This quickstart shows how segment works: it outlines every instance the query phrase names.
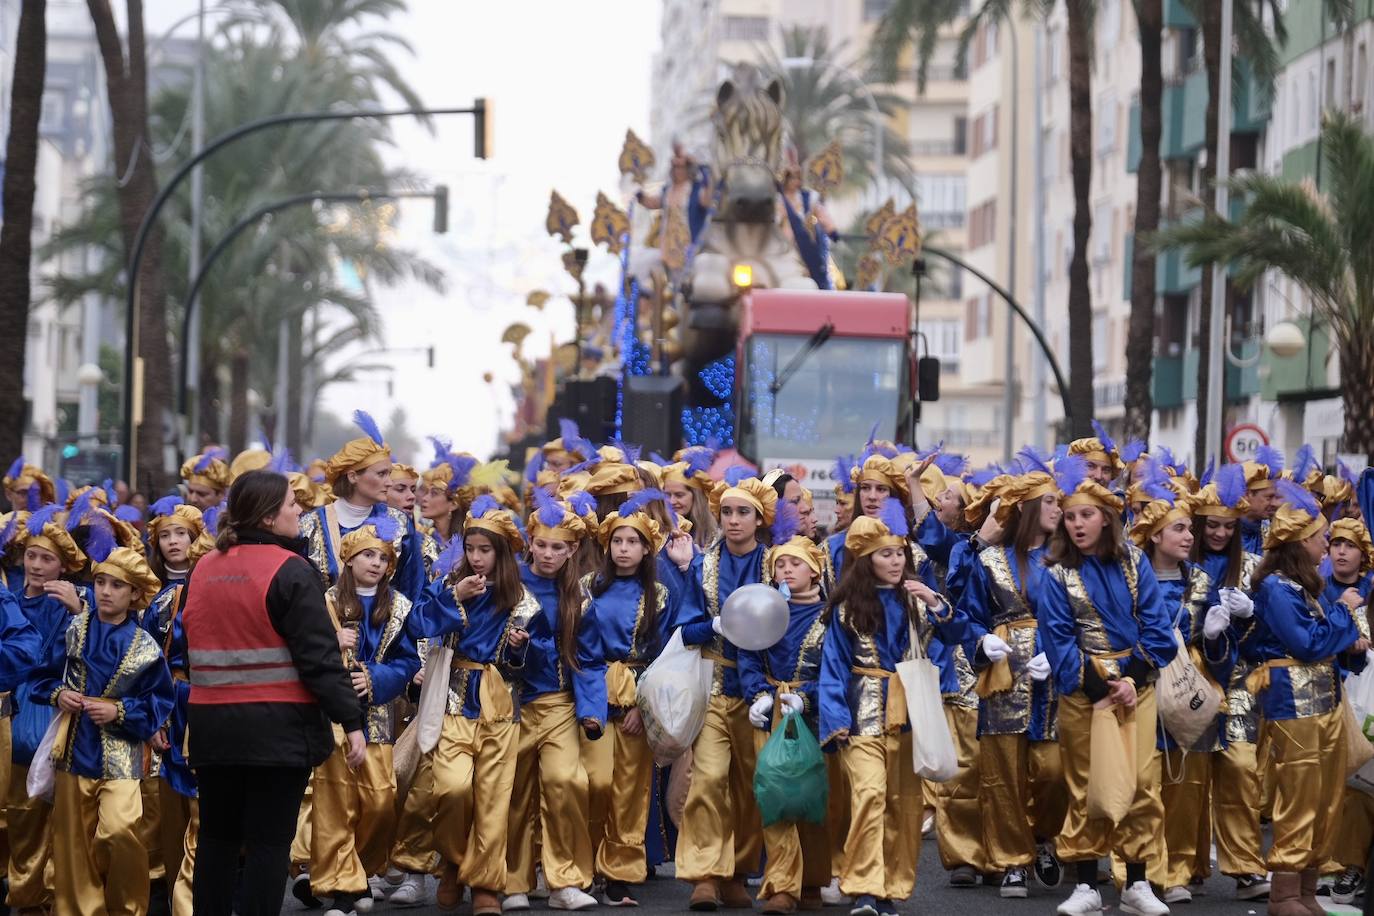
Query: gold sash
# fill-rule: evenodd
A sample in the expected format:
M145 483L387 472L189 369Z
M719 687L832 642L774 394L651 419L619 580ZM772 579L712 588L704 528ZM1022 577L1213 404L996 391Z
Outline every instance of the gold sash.
M511 720L514 716L514 704L510 688L496 664L484 664L455 656L452 665L453 670L477 671L482 673L479 691L480 722L491 723Z
M710 660L726 668L736 668L738 662L724 658L721 654L703 648L701 652L702 657Z
M608 706L624 709L635 707L637 695L635 669L642 669L645 665L641 662L614 661L608 664L606 676Z
M1271 669L1276 668L1284 668L1310 665L1314 666L1334 663L1334 656L1314 662L1305 662L1289 657L1270 659L1257 666L1246 678L1245 687L1252 695L1258 697L1259 693L1269 688L1271 684Z
M783 712L780 697L785 694L801 695L798 689L803 681L788 681L778 680L766 674L765 679L769 685L775 689L775 700L772 710L772 727L776 728L782 718Z
M984 699L996 694L1011 691L1013 684L1009 655L978 673L975 694ZM996 626L992 634L1009 644L1012 629L1036 629L1038 625L1034 617L1015 620Z
M1112 680L1104 662L1110 660L1119 660L1129 657L1133 651L1133 647L1116 652L1097 654L1089 656L1093 665L1099 676L1104 682ZM1144 685L1136 685L1138 689Z
M894 734L899 733L902 726L908 724L908 716L905 692L901 678L896 676L894 672L885 669L851 666L851 673L865 676L881 678L888 681L887 699L885 709L885 729L887 733Z

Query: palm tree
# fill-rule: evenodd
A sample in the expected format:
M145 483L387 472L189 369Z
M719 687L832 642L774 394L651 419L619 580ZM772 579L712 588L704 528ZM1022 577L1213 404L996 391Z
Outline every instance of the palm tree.
M33 208L41 110L45 79L46 55L46 0L22 4L16 40L9 131L6 146L3 192L3 224L0 228L0 326L12 329L0 339L0 437L0 455L17 455L21 451L25 419L23 388L25 349L31 296L30 273Z
M1271 269L1285 276L1305 292L1313 309L1331 328L1340 358L1341 388L1344 411L1343 450L1374 457L1374 393L1369 384L1374 372L1374 228L1374 142L1357 119L1343 112L1325 116L1321 134L1325 163L1334 193L1319 192L1310 181L1295 182L1252 172L1241 172L1228 183L1234 194L1247 196L1247 208L1236 222L1210 209L1200 221L1175 224L1157 235L1158 246L1185 248L1190 264L1227 264L1237 285L1249 288Z
M1093 0L1066 0L1069 61L1070 157L1075 207L1073 223L1074 248L1069 270L1068 320L1070 328L1083 331L1069 336L1071 436L1089 436L1094 409L1092 335L1085 332L1092 324L1092 305L1087 252L1091 231L1092 119L1091 70L1093 22L1096 6ZM949 0L897 0L882 17L875 33L875 64L879 71L894 76L906 46L914 45L918 58L918 82L922 82L940 30L960 17L962 4ZM1012 14L1013 0L986 0L967 20L960 42L959 58L962 65L970 42L981 24L1007 22ZM1057 0L1020 0L1025 15L1046 18L1052 13Z
M1162 193L1162 166L1160 155L1163 86L1162 63L1163 0L1134 0L1141 53L1141 72L1139 96L1141 147L1141 157L1137 173L1137 196L1134 229L1134 238L1145 239L1158 228ZM1148 441L1152 422L1152 392L1153 348L1156 289L1156 253L1149 245L1139 244L1133 248L1132 291L1126 350L1126 387L1124 403L1124 437Z

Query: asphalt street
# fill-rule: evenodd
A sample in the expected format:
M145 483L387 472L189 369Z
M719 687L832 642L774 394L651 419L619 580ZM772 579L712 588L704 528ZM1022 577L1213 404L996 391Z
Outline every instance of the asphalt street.
M1051 890L1043 889L1032 881L1027 899L1003 900L996 886L981 886L970 889L950 888L947 874L940 864L934 840L927 838L923 844L916 888L911 899L899 906L902 914L957 914L961 916L1017 916L1025 914L1052 914L1069 892L1067 885ZM1184 916L1204 916L1208 914L1228 914L1232 916L1261 916L1265 911L1265 901L1242 902L1235 899L1233 881L1215 875L1206 884L1206 894L1187 904L1176 904L1171 911ZM648 881L639 891L640 911L651 913L687 913L688 886L667 876L671 873L671 865L659 868L659 876ZM372 913L434 914L440 912L433 902L436 883L432 878L428 886L428 904L424 906L393 907L386 903L377 903ZM1103 896L1107 913L1118 913L1115 891L1104 885ZM289 894L283 912L306 912ZM847 916L849 909L835 907L824 911L831 916ZM545 901L534 900L532 913L548 912ZM1355 908L1331 906L1330 913L1356 913ZM465 903L458 913L471 916L470 906Z

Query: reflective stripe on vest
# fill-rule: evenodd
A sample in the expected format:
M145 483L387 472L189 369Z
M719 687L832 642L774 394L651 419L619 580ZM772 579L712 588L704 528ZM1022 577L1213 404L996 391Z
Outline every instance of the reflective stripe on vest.
M191 704L226 704L256 702L315 704L315 699L302 682L285 641L272 624L267 607L267 593L278 571L296 555L276 545L238 545L224 552L213 551L201 559L192 574L182 618L186 636Z

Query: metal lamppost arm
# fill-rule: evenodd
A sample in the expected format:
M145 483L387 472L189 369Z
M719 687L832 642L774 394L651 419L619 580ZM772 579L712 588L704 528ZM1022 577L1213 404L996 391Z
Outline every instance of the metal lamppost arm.
M183 163L162 188L144 215L133 244L126 274L126 355L123 383L123 444L122 469L124 478L134 487L135 456L137 441L134 421L134 365L138 357L138 299L140 270L147 239L158 216L170 197L196 166L224 147L243 137L271 127L297 123L409 116L423 117L454 114L470 114L479 118L479 128L484 128L487 111L486 99L479 99L469 108L410 108L378 111L350 110L287 113L258 119L241 125L213 139L202 149Z
M359 190L351 192L311 192L288 197L262 205L238 221L216 244L207 254L202 265L191 283L184 304L181 332L181 345L179 365L178 412L184 415L188 408L190 338L189 331L198 294L216 261L238 236L265 216L296 206L318 202L360 202L434 196L432 191Z

